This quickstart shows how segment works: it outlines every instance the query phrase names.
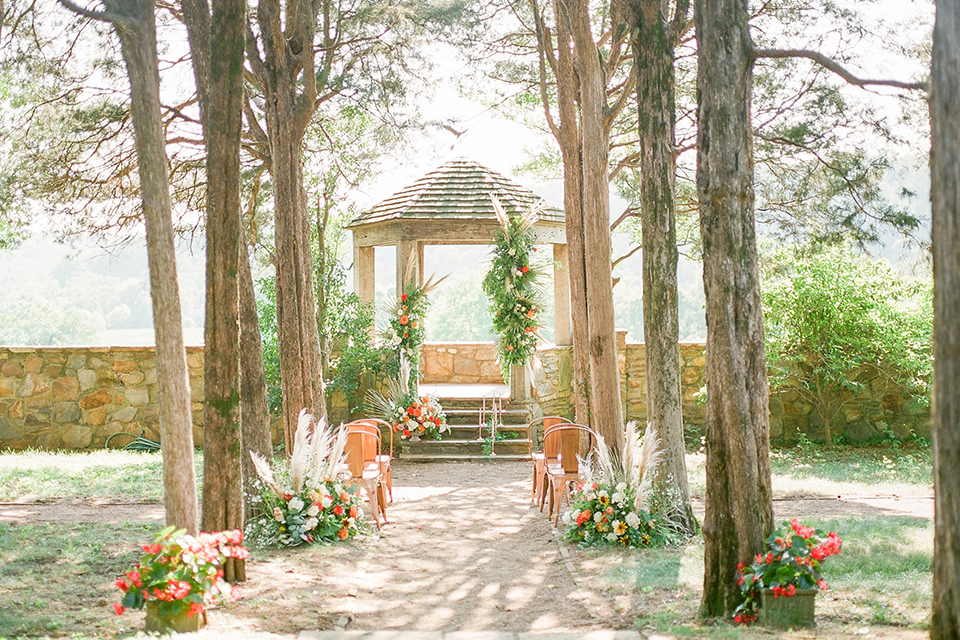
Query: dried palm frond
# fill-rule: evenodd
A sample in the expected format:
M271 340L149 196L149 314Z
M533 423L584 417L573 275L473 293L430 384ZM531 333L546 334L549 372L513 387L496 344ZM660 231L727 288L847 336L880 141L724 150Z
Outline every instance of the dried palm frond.
M308 467L310 455L310 424L313 417L303 408L299 415L297 429L295 435L294 444L290 459L290 475L294 490L297 494L301 491L305 477L305 473Z
M436 289L443 281L447 279L450 275L449 273L443 276L436 280L436 273L430 275L426 282L422 286L423 294L428 295Z
M505 209L500 201L495 195L491 195L491 200L495 214L502 227L503 227L504 233L509 240L510 235L509 230L509 220Z
M255 470L261 481L273 491L278 497L283 498L284 493L276 482L273 471L268 462L261 456L252 450L249 452L253 462Z
M637 509L647 509L651 495L651 490L654 477L662 455L659 444L659 437L652 423L648 423L642 441L639 454L635 463L636 473L640 480L635 497L635 505ZM633 428L635 434L636 430L635 424Z
M327 454L322 460L317 469L318 477L322 479L328 478L332 479L337 477L346 470L346 456L345 452L348 432L344 427L333 433L332 431L329 440L329 449Z

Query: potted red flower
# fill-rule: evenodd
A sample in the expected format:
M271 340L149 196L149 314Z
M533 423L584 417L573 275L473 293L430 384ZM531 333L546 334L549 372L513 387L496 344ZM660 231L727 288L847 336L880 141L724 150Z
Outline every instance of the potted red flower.
M158 533L152 545L143 545L144 554L140 562L116 580L116 585L124 594L120 602L113 605L118 616L128 609L147 609L146 630L162 633L196 631L205 624L207 607L227 601L234 601L237 596L236 587L225 582L222 566L227 558L245 559L249 553L241 544L244 536L240 530L192 535L171 526Z

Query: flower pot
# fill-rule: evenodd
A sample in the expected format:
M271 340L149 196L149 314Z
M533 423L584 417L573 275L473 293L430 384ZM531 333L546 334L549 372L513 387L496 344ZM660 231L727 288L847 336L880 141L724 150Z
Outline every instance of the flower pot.
M759 622L764 626L780 628L803 627L815 627L815 599L818 589L797 589L795 595L775 597L771 589L762 589L761 594L761 604Z
M409 439L410 442L420 442L420 436L417 434L412 434Z
M189 618L186 611L177 615L162 615L159 611L159 603L149 600L146 604L146 621L145 626L147 632L157 632L163 634L199 631L206 623L206 613L195 615Z

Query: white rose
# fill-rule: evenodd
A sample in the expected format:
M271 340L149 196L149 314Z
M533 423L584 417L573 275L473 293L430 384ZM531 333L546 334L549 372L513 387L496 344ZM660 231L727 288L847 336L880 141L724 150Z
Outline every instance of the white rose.
M626 483L625 482L621 482L617 484L616 488L618 492L622 492L626 491L627 487Z
M634 529L638 528L640 524L640 518L635 512L631 512L627 514L625 519L628 526Z
M319 522L317 518L311 517L306 521L305 526L306 531L310 531L316 528Z
M516 255L516 251L514 248L510 248L507 253L511 256L515 256Z
M331 496L327 495L326 495L322 497L321 501L321 505L324 509L328 509L332 504L333 502Z
M615 542L617 540L617 536L615 533L611 532L606 535L607 540L611 542Z
M306 512L308 516L312 517L316 516L319 512L319 507L315 504L311 504L311 505L307 510L307 512Z
M618 503L618 505L622 503L623 499L623 498L622 494L617 492L613 494L611 498L613 502Z
M603 516L603 512L598 511L594 513L593 520L598 523L600 522Z
M299 497L295 496L289 500L288 505L289 509L293 511L299 511L304 507L304 503Z

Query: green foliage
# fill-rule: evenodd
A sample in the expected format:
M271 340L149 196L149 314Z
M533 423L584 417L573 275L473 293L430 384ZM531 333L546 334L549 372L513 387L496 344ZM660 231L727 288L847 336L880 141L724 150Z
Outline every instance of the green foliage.
M777 254L764 282L763 293L766 346L771 385L775 389L796 389L806 401L812 404L823 424L826 441L832 441L831 427L840 410L865 389L864 380L869 377L880 378L912 394L923 395L927 390L932 364L931 342L932 322L931 289L929 283L905 278L880 261L873 261L836 246L808 253L800 249L786 249Z
M384 373L395 376L398 366L389 348L373 346L369 336L374 323L372 306L363 304L355 293L347 289L346 274L341 263L335 261L327 278L316 285L323 287L326 303L319 318L321 336L330 351L327 355L330 359L329 377L327 392L341 391L346 396L351 412L358 411L362 404L363 382L366 376Z
M88 344L95 341L98 329L76 308L60 310L48 302L37 299L19 300L9 311L0 311L0 343L11 345L71 345Z
M529 360L536 348L540 323L539 313L543 306L542 295L538 280L542 267L532 260L531 253L536 251L532 225L535 219L535 212L531 211L523 216L509 217L495 200L495 204L502 226L496 232L493 239L493 257L490 268L483 281L483 289L490 301L489 308L492 315L494 330L500 335L497 344L498 358L505 380L509 377L511 365L523 365Z

